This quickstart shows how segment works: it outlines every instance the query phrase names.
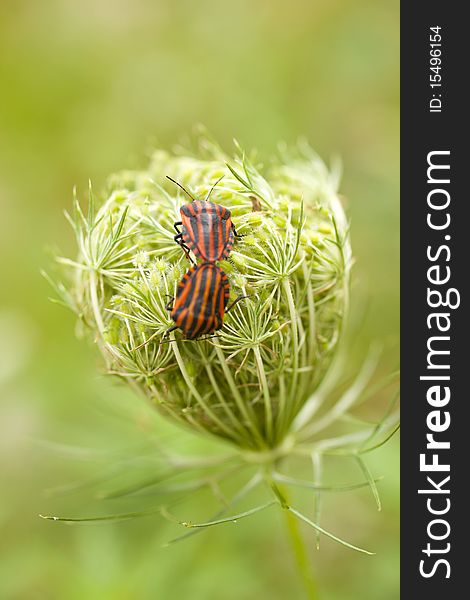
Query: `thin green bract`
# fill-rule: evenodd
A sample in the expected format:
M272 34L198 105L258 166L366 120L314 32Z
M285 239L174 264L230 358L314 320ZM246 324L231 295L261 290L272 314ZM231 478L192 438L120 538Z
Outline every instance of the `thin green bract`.
M341 376L343 351L338 353L349 305L350 268L352 263L348 222L338 195L339 169L330 170L305 143L265 167L237 147L235 157L229 157L214 143L203 137L197 154L155 151L146 170L121 172L111 177L97 202L90 185L88 207L85 212L75 194L72 214L68 214L79 248L76 258L56 258L65 272L65 282L53 283L58 301L75 311L82 332L94 340L102 356L105 370L130 386L164 416L196 433L213 436L232 448L230 454L215 460L187 458L165 449L162 472L185 474L183 481L169 484L161 474L101 493L102 498L119 498L147 493L159 494L194 493L208 487L224 506L206 520L196 523L174 518L165 503L150 509L90 517L45 517L50 520L73 522L112 521L159 514L191 530L171 541L179 541L210 526L234 522L278 504L285 512L292 535L298 536L297 520L313 528L318 543L321 534L349 548L369 553L319 526L323 494L368 487L380 511L378 484L362 456L385 443L398 428L394 398L378 424L361 421L351 411L364 400L378 361L378 353L374 348L353 381L335 397L334 393ZM228 276L232 300L241 295L246 296L225 316L224 327L208 338L188 341L180 330L165 334L173 324L166 306L190 264L180 246L174 240L174 223L180 220L180 207L189 200L166 176L179 181L196 198L204 199L213 185L211 200L228 208L239 235L228 258L218 263ZM334 456L352 460L361 479L331 485L324 480L325 463ZM314 497L313 519L291 506L280 486L310 490ZM263 485L269 496L262 504L234 513L233 507ZM292 476L286 468L292 458L309 463L312 481ZM234 476L247 479L231 500L226 500L221 487ZM211 472L191 474L196 463L199 470L205 465ZM295 539L300 563L306 562Z

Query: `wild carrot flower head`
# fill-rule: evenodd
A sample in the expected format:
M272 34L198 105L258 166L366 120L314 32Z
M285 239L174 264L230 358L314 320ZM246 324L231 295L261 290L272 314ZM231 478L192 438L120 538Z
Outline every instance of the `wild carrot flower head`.
M383 443L396 419L388 412L377 425L349 418L349 410L361 397L375 365L374 357L367 361L350 388L330 399L337 380L337 369L331 367L348 310L351 257L348 222L338 195L338 170L330 171L306 144L265 167L238 148L235 157L227 156L219 147L203 138L196 154L155 151L146 170L121 172L110 177L98 203L91 192L87 212L75 198L73 214L67 215L77 238L78 254L74 259L58 258L68 274L67 283L54 286L63 303L74 309L82 330L96 342L107 372L119 378L150 401L161 414L193 431L211 434L230 443L234 453L229 459L259 469L219 515L261 483L267 482L272 501L237 516L247 516L276 503L320 532L352 548L358 549L318 526L320 492L369 486L380 507L375 481L361 456ZM210 200L229 209L238 235L228 258L218 263L229 279L231 300L244 296L225 317L223 327L208 337L188 341L180 330L166 334L174 324L167 307L169 298L176 295L178 283L191 266L180 245L175 242L175 222L180 221L180 207L191 200L166 175L182 184L194 198L203 200L212 188ZM354 458L366 481L340 486L322 485L323 458L332 454ZM297 485L315 490L316 523L289 505L281 486ZM280 472L284 461L294 455L312 462L314 476L311 482L296 480ZM207 463L178 458L171 462L175 466ZM340 421L351 429L332 430ZM194 481L195 488L208 482L204 479ZM207 525L231 520L223 517ZM221 469L228 458L220 458Z
M253 163L241 152L233 159L212 145L204 158L155 152L146 171L125 171L111 177L97 211L92 200L87 217L76 200L71 220L80 250L76 260L61 260L72 269L73 283L68 292L71 304L101 351L107 369L140 391L165 415L188 426L220 436L246 449L273 448L284 441L296 416L322 380L335 352L348 304L348 287L351 256L346 218L337 195L338 180L309 148L266 169ZM196 198L204 199L214 182L223 177L211 192L211 201L230 209L238 235L229 257L219 263L230 281L232 300L241 295L247 296L225 315L224 326L213 337L189 342L179 330L166 339L165 332L174 324L165 305L190 265L181 247L174 242L174 223L180 220L180 207L191 200L164 176L168 175L179 182Z

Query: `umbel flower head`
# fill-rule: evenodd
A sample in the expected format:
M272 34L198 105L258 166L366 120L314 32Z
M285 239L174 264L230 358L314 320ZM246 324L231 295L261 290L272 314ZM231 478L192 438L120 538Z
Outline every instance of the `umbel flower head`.
M87 215L75 197L73 215L67 215L77 238L78 252L76 259L57 258L68 274L67 283L54 285L60 300L76 312L81 331L92 338L100 350L107 372L122 379L151 403L161 414L195 432L210 434L229 443L233 451L218 458L172 457L169 467L190 474L195 467L220 468L220 480L249 466L254 472L246 484L210 521L199 525L180 520L185 527L201 528L251 515L276 503L317 531L349 547L360 550L319 526L320 493L369 486L380 508L376 483L361 456L385 443L396 420L390 408L378 423L369 423L349 413L362 397L376 363L371 356L348 389L336 390L341 360L333 362L348 309L351 256L347 220L337 193L338 171L330 172L306 143L264 168L237 147L235 157L227 156L218 146L202 137L196 154L155 151L146 170L121 172L110 177L99 204L90 193ZM182 330L167 331L175 325L168 308L168 297L175 297L179 283L192 264L175 238L174 223L180 221L180 208L191 200L167 176L182 184L194 198L204 200L211 191L210 200L230 210L238 235L227 259L217 262L229 280L231 301L243 297L224 318L223 327L210 335L188 340ZM366 480L342 485L323 484L323 459L331 455L353 458ZM315 491L315 522L288 504L285 486L303 487ZM220 517L261 483L266 483L272 500L233 517ZM313 468L313 481L298 480L281 472L290 457L307 459ZM183 483L184 490L219 485L213 475ZM113 497L126 495L149 485L145 483L113 493ZM91 519L132 518L138 513ZM163 462L168 461L168 449L164 449ZM54 520L91 520L47 517Z
M330 364L337 345L347 309L351 255L346 217L337 195L337 179L307 146L295 157L265 169L252 163L240 149L234 158L226 156L217 146L207 144L204 158L156 151L146 171L125 171L110 178L100 207L95 211L92 195L87 217L76 200L74 216L68 217L75 231L80 253L74 261L61 259L74 270L73 286L68 291L70 302L102 353L108 372L117 375L141 392L165 415L192 428L222 437L245 449L262 450L279 446L285 439L296 416L322 380ZM173 324L167 305L184 273L192 266L174 238L174 223L180 220L180 207L191 200L164 176L170 176L188 189L194 198L204 199L214 184L210 200L229 209L238 234L229 257L218 263L229 279L232 300L241 295L246 296L225 316L223 328L207 339L186 340L182 331L164 335Z

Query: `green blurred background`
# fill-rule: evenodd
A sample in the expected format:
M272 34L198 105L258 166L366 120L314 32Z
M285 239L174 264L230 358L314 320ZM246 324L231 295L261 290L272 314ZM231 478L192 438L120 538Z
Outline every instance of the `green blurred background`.
M350 367L356 370L371 340L380 339L385 348L378 378L396 367L398 342L399 0L289 0L230 1L218 0L1 0L0 7L0 443L0 600L265 599L281 600L303 598L280 514L274 510L232 526L214 528L181 544L162 549L162 543L176 534L174 525L150 518L118 524L68 526L39 520L37 513L58 511L78 515L102 511L87 493L54 497L46 493L48 488L94 475L107 461L144 441L177 439L181 447L199 443L161 422L126 389L100 374L99 363L90 345L75 339L73 314L47 301L51 291L39 272L51 263L49 252L59 246L67 256L75 253L72 235L62 213L70 207L74 184L83 198L90 178L98 190L112 171L143 166L154 146L170 147L201 121L228 151L234 136L247 148L256 147L268 158L279 141L294 142L302 134L325 159L340 154L344 165L343 191L352 221L355 305L365 314ZM380 485L384 509L379 514L368 491L327 497L325 527L378 553L366 558L324 539L317 553L312 532L303 531L323 599L398 599L398 443L395 439L368 458L374 474L385 476ZM200 515L207 498L190 498L187 511ZM111 503L104 510L112 513L123 508Z

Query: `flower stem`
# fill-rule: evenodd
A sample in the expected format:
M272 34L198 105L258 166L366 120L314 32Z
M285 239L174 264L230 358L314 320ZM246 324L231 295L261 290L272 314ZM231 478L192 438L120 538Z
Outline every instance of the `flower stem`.
M298 358L299 348L298 325L298 314L296 310L295 303L290 284L288 280L283 280L283 287L287 300L291 322L292 330L292 379L290 387L290 398L292 407L295 406L297 398L296 398L298 374ZM291 420L292 408L290 411L289 421Z
M298 520L295 517L289 510L283 510L288 533L295 558L299 574L302 580L306 596L310 600L319 600L317 585L310 565L306 548L300 532ZM285 490L283 490L284 499L286 497Z
M97 289L99 285L97 275L95 270L91 269L90 274L89 286L90 300L98 332L101 340L103 338L104 332L104 325L101 312L100 303L98 299Z
M172 348L174 355L182 376L185 381L188 388L208 418L212 420L216 426L227 435L229 439L236 439L231 429L222 421L218 417L211 408L204 400L201 395L200 395L187 371L179 350L177 343L172 343ZM172 334L171 340L175 342L174 334Z
M260 351L258 346L254 346L253 350L257 366L259 378L264 399L265 415L266 434L270 442L272 442L273 416L270 393L262 359Z

